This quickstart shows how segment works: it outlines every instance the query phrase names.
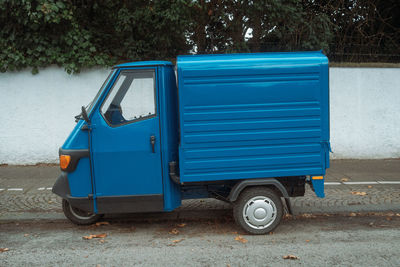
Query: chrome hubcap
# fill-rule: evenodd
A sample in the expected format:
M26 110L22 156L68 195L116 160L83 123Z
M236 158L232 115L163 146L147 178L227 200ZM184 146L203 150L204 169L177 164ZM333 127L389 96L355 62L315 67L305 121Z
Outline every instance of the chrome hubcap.
M264 229L271 225L275 220L277 215L277 211L275 203L269 198L264 196L257 196L250 199L245 205L243 211L243 217L245 222L251 227L255 229Z

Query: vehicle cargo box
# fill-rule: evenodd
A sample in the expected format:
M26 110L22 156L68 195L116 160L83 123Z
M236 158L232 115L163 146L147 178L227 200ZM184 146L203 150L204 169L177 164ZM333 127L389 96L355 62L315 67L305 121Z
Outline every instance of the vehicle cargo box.
M329 163L329 105L328 60L321 52L302 52L300 53L268 53L246 54L179 56L177 62L180 128L179 164L181 182L191 182L307 175L324 175Z

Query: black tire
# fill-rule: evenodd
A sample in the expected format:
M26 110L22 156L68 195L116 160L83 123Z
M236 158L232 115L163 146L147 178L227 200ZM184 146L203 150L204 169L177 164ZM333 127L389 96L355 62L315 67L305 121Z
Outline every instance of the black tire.
M89 225L94 223L99 220L102 216L101 214L97 214L86 212L77 208L72 207L67 200L63 199L62 201L62 205L63 211L65 215L69 220L75 224L80 225Z
M235 221L242 229L251 234L266 234L274 230L279 224L283 215L283 205L280 196L271 188L259 186L261 187L251 187L243 190L240 194L238 198L233 204L233 213ZM258 206L251 206L256 205Z

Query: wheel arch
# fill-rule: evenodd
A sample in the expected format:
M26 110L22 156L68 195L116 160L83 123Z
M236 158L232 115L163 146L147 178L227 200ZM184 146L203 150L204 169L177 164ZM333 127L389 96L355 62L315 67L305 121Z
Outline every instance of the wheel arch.
M263 179L254 179L244 180L237 183L234 186L231 190L228 196L228 201L232 202L236 201L241 192L245 189L249 187L258 186L268 186L273 188L285 198L285 199L290 197L285 187L277 179L273 178L267 178Z

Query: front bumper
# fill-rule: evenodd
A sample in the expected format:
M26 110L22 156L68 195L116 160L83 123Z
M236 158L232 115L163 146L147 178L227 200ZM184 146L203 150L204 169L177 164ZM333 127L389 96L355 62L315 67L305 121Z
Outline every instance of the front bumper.
M68 201L72 207L73 207L89 212L93 212L94 202L93 204L93 199L89 198L89 196L87 197L72 197L69 185L67 172L61 172L61 174L57 179L52 189L53 193Z

